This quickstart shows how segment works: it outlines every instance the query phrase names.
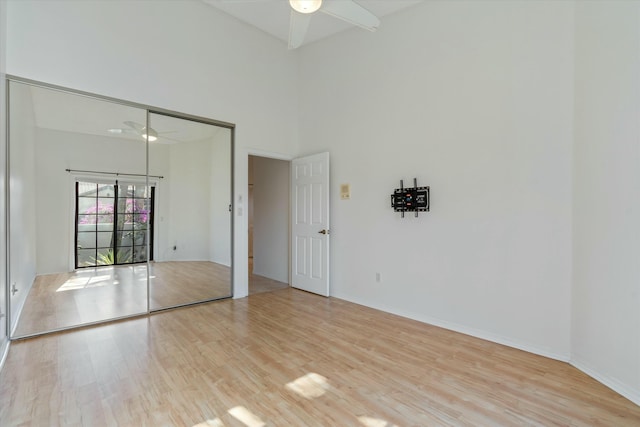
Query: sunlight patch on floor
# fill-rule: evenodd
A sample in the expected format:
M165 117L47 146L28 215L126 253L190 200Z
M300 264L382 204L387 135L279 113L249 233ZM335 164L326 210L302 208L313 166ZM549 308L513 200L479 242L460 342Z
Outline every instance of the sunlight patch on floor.
M398 427L397 425L388 423L388 422L382 419L370 417L362 416L358 417L358 419L361 424L366 427Z
M328 382L326 378L316 373L309 373L291 382L286 384L286 388L308 399L311 399L319 397L326 393L329 387Z
M236 406L236 407L229 409L228 413L239 421L246 425L248 427L262 427L266 425L260 418L251 412L243 406Z
M90 288L94 288L112 285L118 285L122 283L132 283L145 285L147 281L146 266L121 266L117 267L111 266L102 266L104 267L85 268L79 269L55 291L57 292L70 291Z
M224 427L224 425L220 419L216 418L212 420L207 420L201 423L197 424L191 427Z
M117 281L113 281L112 275L105 275L86 277L81 277L77 276L72 278L68 280L61 286L55 291L58 292L74 290L87 288L96 287L106 286L120 283Z

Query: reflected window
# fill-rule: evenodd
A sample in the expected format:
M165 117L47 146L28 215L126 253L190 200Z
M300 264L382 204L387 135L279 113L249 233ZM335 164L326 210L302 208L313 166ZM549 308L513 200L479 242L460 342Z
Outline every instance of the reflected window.
M75 246L75 268L142 263L147 262L147 248L149 248L149 259L153 261L153 210L155 194L155 187L142 184L120 183L98 183L77 181L76 185ZM150 245L146 246L148 237Z

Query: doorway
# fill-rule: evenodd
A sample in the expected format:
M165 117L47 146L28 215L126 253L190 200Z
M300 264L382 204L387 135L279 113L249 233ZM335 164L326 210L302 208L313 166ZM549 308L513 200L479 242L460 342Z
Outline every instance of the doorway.
M248 250L249 295L283 289L289 287L289 253L289 223L289 192L290 162L285 160L249 155L248 162Z

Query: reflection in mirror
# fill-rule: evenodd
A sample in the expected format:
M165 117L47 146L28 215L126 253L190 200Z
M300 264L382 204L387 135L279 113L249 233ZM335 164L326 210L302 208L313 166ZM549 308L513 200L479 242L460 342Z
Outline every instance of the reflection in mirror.
M232 142L230 129L209 124L155 113L151 113L149 121L150 132L156 139L149 142L149 162L150 184L153 190L154 227L151 250L150 275L150 309L154 310L232 296L231 272L231 215L229 208L231 201L231 186ZM160 180L154 179L154 175L164 177Z
M11 80L9 92L9 220L10 224L9 275L12 288L10 304L13 337L20 337L138 314L147 312L147 230L151 228L153 189L146 185L146 141L143 137L147 116L146 110Z

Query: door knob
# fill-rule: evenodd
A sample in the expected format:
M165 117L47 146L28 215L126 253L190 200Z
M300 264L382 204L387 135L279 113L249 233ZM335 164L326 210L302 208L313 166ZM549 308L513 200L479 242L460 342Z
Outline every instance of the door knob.
M330 231L325 229L322 230L317 233L321 234L326 235L330 234Z

